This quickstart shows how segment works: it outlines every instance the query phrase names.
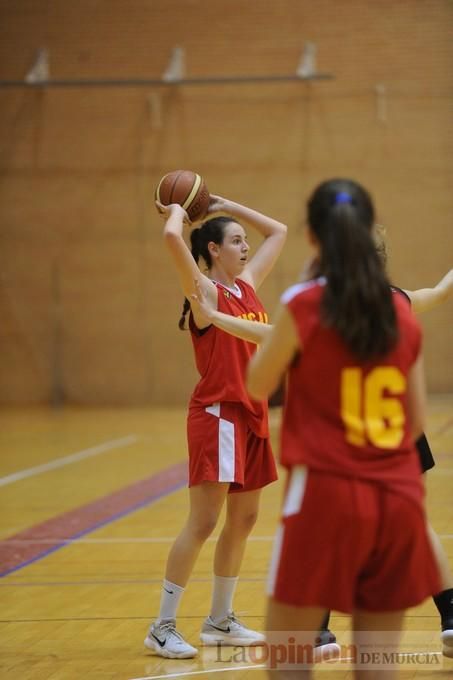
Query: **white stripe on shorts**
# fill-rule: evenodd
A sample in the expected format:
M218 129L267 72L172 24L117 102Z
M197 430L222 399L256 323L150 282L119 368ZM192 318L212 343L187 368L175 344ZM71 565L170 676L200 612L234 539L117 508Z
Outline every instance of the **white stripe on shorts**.
M215 403L210 406L205 407L206 412L211 414L217 417L218 419L220 416L220 403Z
M219 422L219 447L218 445L219 458L218 462L219 466L219 482L233 482L235 474L235 437L234 424L220 417Z
M216 403L204 408L207 412L219 418L218 451L218 467L219 471L218 482L234 482L235 478L235 427L233 423L220 417L220 403Z
M283 506L282 516L285 517L298 513L301 509L306 486L307 474L307 466L299 465L292 468L291 475ZM267 594L273 597L280 560L283 543L285 526L282 522L278 527L275 535L267 582Z
M292 468L290 480L283 507L282 515L284 518L297 513L301 510L305 490L307 477L307 466L299 465Z

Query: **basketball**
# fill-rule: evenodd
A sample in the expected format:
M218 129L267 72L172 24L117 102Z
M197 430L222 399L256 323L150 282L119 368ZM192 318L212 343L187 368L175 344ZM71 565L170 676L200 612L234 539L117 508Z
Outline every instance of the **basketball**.
M155 198L164 205L168 205L176 203L182 206L186 211L191 221L201 220L206 214L209 205L210 197L209 191L201 175L189 170L178 170L169 173L163 176L158 185L155 194Z

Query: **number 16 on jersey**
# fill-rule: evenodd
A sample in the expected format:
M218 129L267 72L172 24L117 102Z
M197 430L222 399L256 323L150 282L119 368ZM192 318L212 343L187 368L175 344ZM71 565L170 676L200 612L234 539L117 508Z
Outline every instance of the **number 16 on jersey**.
M360 367L352 367L343 369L341 377L341 416L346 429L346 438L349 443L356 446L365 446L368 441L377 447L390 449L397 448L401 443L404 437L405 414L400 397L406 390L406 378L397 367L375 367L367 376Z

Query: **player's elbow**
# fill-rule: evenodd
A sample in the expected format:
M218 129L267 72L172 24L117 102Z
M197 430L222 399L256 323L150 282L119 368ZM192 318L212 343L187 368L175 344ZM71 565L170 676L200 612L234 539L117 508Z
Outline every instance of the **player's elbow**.
M286 240L288 229L287 225L283 223L277 221L275 233L281 238L283 242Z
M247 390L251 398L256 401L262 401L266 399L268 395L267 391L261 386L257 384L252 380L247 380Z

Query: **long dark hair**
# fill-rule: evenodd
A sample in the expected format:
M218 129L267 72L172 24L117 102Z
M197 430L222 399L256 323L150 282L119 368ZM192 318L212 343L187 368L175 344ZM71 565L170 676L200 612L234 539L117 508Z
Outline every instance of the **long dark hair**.
M367 191L356 182L345 179L333 179L323 183L316 188L308 203L308 220L310 227L320 244L320 273L325 276L327 281L322 303L323 321L338 332L350 350L362 360L370 359L387 353L394 345L398 336L396 317L390 285L373 239L374 209L371 198Z
M198 228L193 229L190 234L191 248L191 252L198 265L200 255L206 263L208 270L212 265L212 261L208 246L211 241L219 245L223 243L226 225L233 221L231 217L220 216L209 220L205 222ZM186 297L184 300L182 312L178 325L180 330L186 330L185 325L185 317L190 308L190 302Z

